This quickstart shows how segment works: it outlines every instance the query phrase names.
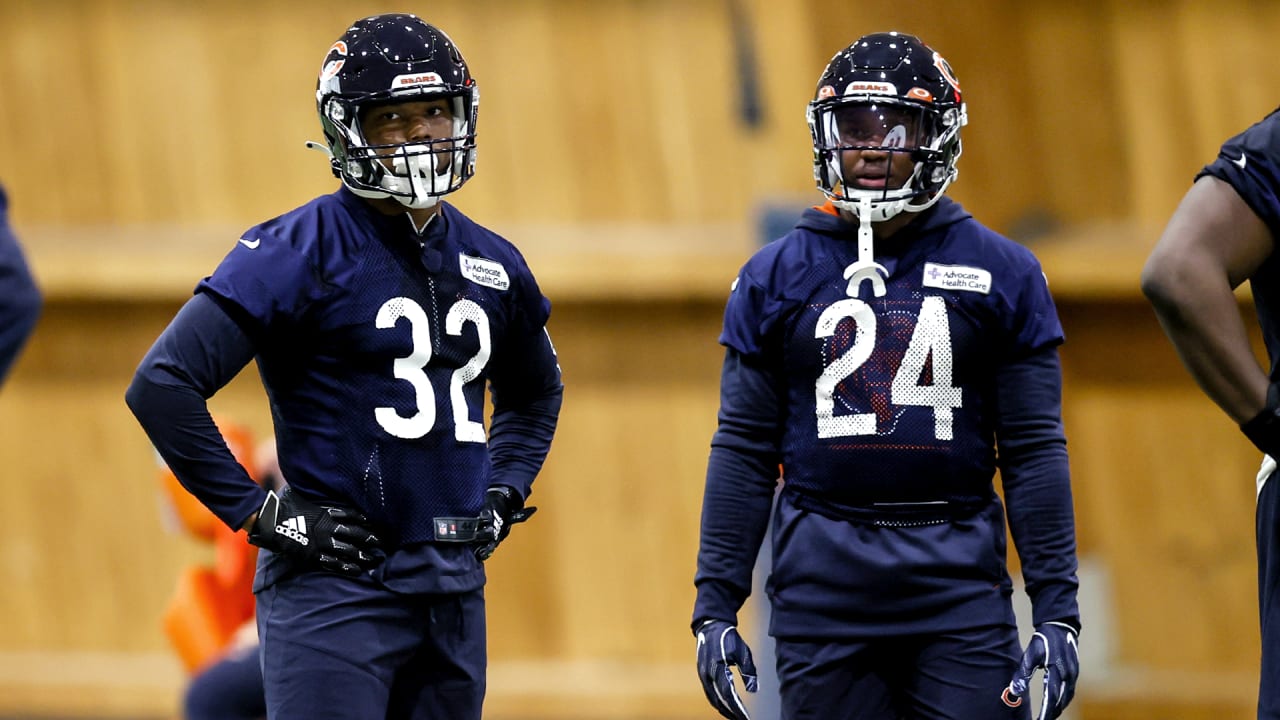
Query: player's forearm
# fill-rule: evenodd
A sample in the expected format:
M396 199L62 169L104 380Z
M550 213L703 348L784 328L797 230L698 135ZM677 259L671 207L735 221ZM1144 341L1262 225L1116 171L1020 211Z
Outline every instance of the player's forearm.
M704 619L718 619L735 623L738 611L750 593L755 561L767 529L777 480L777 465L762 457L714 445L709 459L701 522L700 542L695 579L697 590L693 619L695 626Z
M490 483L507 485L519 492L522 498L527 498L534 480L541 468L549 451L557 425L564 388L558 384L542 395L515 407L496 407L491 422L489 444L492 466Z
M704 492L700 544L695 582L698 591L693 617L695 624L709 618L735 622L736 614L750 592L752 572L768 523L779 473L780 453L778 445L779 400L771 372L762 363L728 349L722 370L719 424L712 440Z
M1026 590L1032 601L1035 623L1077 618L1076 591L1078 584L1074 517L1066 440L1061 419L1061 372L1057 348L1048 347L998 368L996 380L997 404L1000 409L997 433L1001 474L1010 529L1020 558Z
M243 528L246 519L261 506L264 493L237 462L226 446L201 397L188 389L156 383L140 373L134 379L126 393L126 401L157 451L186 489L231 528Z
M1239 424L1250 419L1264 407L1268 381L1254 356L1233 290L1257 272L1271 255L1274 243L1269 229L1231 186L1212 177L1200 177L1183 199L1142 270L1141 287L1185 366L1206 394Z
M1032 477L1011 485L1007 482L1005 492L1011 533L1020 559L1025 589L1032 603L1034 623L1078 618L1079 612L1076 599L1078 584L1078 567L1071 491L1067 480L1066 458L1064 453L1059 457L1045 456L1035 461L1024 463L1021 469Z
M1268 379L1254 356L1236 299L1224 282L1214 283L1205 279L1190 287L1173 288L1160 285L1143 285L1159 320L1181 360L1203 391L1237 423L1246 421L1258 413L1265 403Z
M1078 586L1075 524L1067 455L1063 444L1045 444L1022 451L1013 463L1001 467L1010 532L1020 559L1025 588L1033 606L1033 618L1035 623L1079 617L1076 596Z

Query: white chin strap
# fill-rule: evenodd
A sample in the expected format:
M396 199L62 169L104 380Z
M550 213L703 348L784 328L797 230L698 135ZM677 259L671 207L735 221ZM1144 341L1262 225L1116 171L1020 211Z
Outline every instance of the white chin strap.
M887 269L874 261L872 218L875 214L870 197L863 196L855 203L847 203L857 208L852 210L857 216L859 221L858 234L858 259L846 268L842 276L848 280L847 293L850 297L860 297L862 281L870 281L874 297L884 297L886 290L883 279L888 275Z

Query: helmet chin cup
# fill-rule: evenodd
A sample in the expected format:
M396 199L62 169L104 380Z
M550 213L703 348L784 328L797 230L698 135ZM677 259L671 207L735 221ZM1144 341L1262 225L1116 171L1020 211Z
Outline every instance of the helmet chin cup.
M451 152L447 150L435 150L428 144L405 144L400 147L395 155L390 158L391 171L384 174L381 184L392 193L392 197L407 207L419 209L431 207L438 203L440 196L450 192L453 179L450 172Z
M832 204L836 207L854 214L860 221L877 223L886 221L897 215L905 209L908 201L903 199L889 201L877 200L872 200L869 214L864 209L864 205L857 197L862 194L858 191L848 192L849 198L832 198Z

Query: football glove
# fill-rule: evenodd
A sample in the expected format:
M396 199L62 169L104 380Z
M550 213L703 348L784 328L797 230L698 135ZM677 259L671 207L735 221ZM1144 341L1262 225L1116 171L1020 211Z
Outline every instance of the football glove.
M336 507L318 505L301 497L286 487L279 495L270 491L248 535L250 543L287 557L305 567L321 569L337 573L355 576L375 567L382 559L379 539L367 528L368 520L355 511Z
M1052 720L1059 717L1073 697L1079 672L1077 630L1070 625L1060 622L1047 622L1037 626L1014 676L1002 695L1005 704L1011 707L1019 707L1026 695L1033 675L1039 668L1044 670L1044 692L1038 720Z
M757 691L758 684L755 665L749 648L734 625L722 620L707 620L696 630L698 671L705 695L710 703L722 716L731 720L750 720L748 712L734 685L731 667L737 666L746 690L753 693Z
M485 507L481 512L478 532L482 543L475 548L476 557L482 561L486 560L493 554L497 547L509 534L513 524L526 521L537 511L536 507L523 508L523 500L513 488L505 485L495 485L488 488L485 497Z

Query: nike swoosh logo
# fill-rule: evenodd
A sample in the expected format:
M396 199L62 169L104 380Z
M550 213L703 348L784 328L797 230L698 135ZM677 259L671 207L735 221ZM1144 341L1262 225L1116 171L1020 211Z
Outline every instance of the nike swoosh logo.
M243 238L242 238L237 241L241 244L250 249L255 249L259 246L261 242L259 238L255 238L253 241L249 241Z
M1232 160L1232 162L1240 168L1245 169L1247 163L1247 159L1246 155L1242 153L1238 160Z

